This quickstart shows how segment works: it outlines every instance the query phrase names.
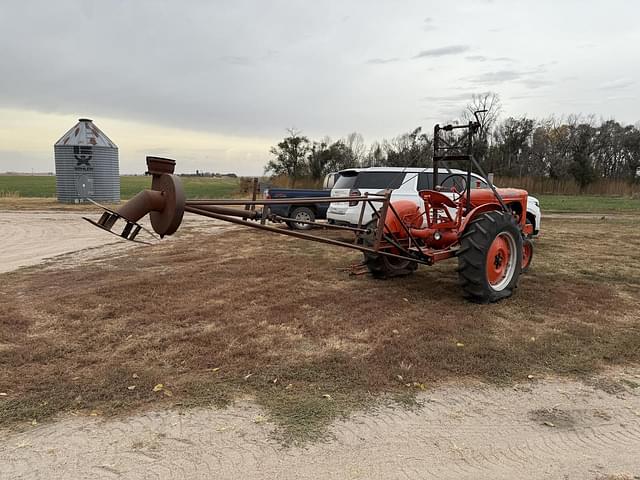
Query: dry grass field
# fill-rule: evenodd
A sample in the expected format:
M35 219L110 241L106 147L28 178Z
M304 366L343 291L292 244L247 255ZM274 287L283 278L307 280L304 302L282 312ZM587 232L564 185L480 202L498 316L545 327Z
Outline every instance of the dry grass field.
M559 218L545 219L543 234L537 241L532 271L522 277L515 297L492 305L475 305L462 300L453 261L419 269L413 277L383 281L365 275L350 276L346 267L361 260L358 253L262 232L237 229L220 234L182 234L182 238L69 268L28 268L0 275L0 393L0 426L17 426L42 421L62 413L105 415L163 406L224 405L236 399L253 399L267 409L285 440L322 435L325 426L336 417L383 402L398 402L411 407L415 393L445 382L479 381L505 384L562 375L585 379L608 366L640 361L640 237L634 217Z

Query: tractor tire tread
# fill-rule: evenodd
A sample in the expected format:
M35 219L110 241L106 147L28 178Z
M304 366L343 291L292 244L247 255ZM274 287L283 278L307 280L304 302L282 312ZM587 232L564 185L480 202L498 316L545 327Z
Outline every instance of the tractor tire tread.
M522 256L522 235L514 217L497 210L483 213L470 222L466 232L461 237L461 247L458 253L458 267L459 283L463 290L464 296L474 302L481 303L488 303L497 301L510 296L516 288L520 270L520 264ZM516 243L516 258L517 264L511 280L508 285L498 292L488 283L486 271L486 256L490 246L497 235L505 231L509 232Z

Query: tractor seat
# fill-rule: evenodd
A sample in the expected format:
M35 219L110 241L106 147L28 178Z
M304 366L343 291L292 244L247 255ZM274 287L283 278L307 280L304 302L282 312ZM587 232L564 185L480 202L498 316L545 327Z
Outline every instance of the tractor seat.
M433 207L439 208L444 207L456 208L456 204L451 198L440 192L433 190L423 190L419 192L420 197L426 202Z

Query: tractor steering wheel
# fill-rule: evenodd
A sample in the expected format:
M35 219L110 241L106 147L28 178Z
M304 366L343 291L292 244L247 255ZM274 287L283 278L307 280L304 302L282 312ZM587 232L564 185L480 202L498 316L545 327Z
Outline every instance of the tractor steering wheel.
M443 192L452 193L454 194L453 200L458 201L464 194L467 188L467 180L463 175L455 173L457 174L451 174L444 178L441 184L442 186L451 178L451 186L450 190L442 189Z

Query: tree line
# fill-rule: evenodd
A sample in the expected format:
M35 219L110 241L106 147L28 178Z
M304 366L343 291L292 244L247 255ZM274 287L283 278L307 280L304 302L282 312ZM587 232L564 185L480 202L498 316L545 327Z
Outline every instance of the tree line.
M501 105L497 94L491 92L473 96L460 116L463 123L473 120L473 111L487 109L486 113L480 115L481 124L474 145L474 154L485 170L499 175L545 177L561 180L574 180L581 188L601 178L638 180L636 173L640 166L640 124L624 125L614 120L597 120L592 116L571 115L564 118L533 119L525 116L500 119ZM264 169L274 174L288 176L294 184L296 178L307 177L320 180L328 173L346 168L378 166L431 167L433 152L433 139L431 134L418 128L388 140L376 141L367 146L359 133L352 133L341 139L333 141L327 137L318 141L311 140L296 130L290 128L286 137L269 151L273 157Z

